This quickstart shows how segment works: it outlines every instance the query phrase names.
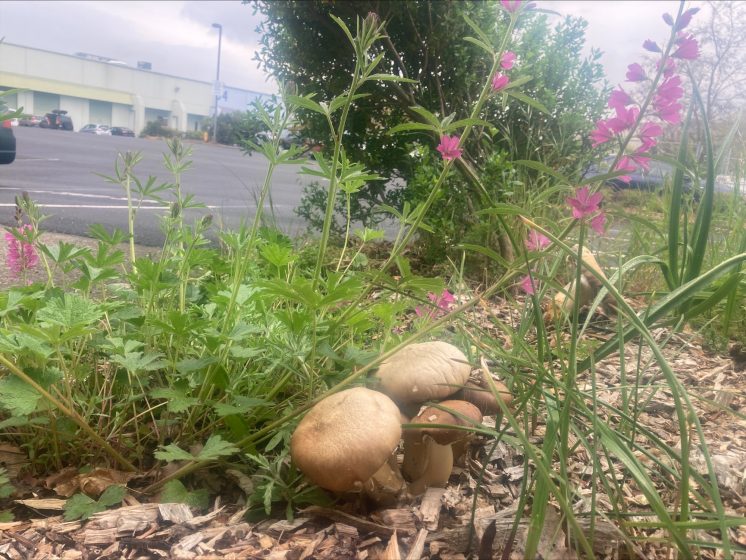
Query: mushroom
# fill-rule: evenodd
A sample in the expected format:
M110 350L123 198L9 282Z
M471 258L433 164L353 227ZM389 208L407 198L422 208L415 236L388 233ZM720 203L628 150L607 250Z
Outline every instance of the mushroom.
M456 392L468 380L471 368L465 356L457 347L442 341L433 341L408 345L381 364L376 374L379 381L379 389L399 404L405 414L412 416L416 414L420 404L427 401L444 399Z
M297 426L291 438L291 456L293 461L310 480L321 487L335 492L364 491L378 503L394 501L404 490L405 484L392 454L399 444L402 434L400 413L395 403L384 394L362 387L358 387L341 391L323 399L310 410Z
M544 317L547 322L552 321L560 313L569 314L573 308L575 291L576 291L574 280L564 286L563 291L555 295L554 299L546 306ZM591 304L602 287L601 283L591 272L583 269L580 278L580 286L579 303L580 307ZM606 279L605 275L594 255L586 246L582 248L582 267L592 269ZM614 311L615 302L608 294L601 304L604 313L608 314ZM573 247L576 254L578 249L577 245Z
M429 406L412 420L412 424L428 424L454 426L454 428L434 427L424 427L405 429L404 434L405 453L402 471L412 481L409 485L409 493L414 496L420 495L429 487L445 487L452 471L454 458L452 445L468 437L469 432L456 427L479 425L482 420L482 414L476 406L468 402L460 400L446 400L437 406Z
M485 361L481 361L482 368L479 371L478 377L465 383L463 388L456 393L453 398L466 401L476 405L484 416L500 415L502 410L493 392L491 391L487 376L492 377ZM513 397L506 385L498 380L492 379L496 389L503 403L507 406L511 405Z

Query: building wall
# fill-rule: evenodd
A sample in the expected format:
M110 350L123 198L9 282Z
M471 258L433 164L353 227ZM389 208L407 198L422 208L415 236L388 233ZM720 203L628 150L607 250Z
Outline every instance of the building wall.
M77 130L89 122L130 127L139 133L148 121L162 115L169 125L181 131L192 130L194 123L210 117L213 113L214 101L212 84L99 61L0 42L0 89L21 88L28 90L17 95L16 105L29 114L43 114L53 109L66 109ZM230 109L246 110L248 104L247 99L264 94L227 87Z

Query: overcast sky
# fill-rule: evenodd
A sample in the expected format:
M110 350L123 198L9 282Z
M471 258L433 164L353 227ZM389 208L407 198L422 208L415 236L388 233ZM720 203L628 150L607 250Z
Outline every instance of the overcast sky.
M217 30L210 26L214 22L223 25L221 81L229 86L269 93L275 93L275 84L258 69L253 55L259 47L259 36L255 31L261 16L254 16L252 7L236 1L125 1L52 2L0 0L0 38L4 37L6 42L69 54L84 52L117 59L136 67L138 61L151 61L153 71L205 81L214 81L217 63ZM678 1L547 1L536 3L565 15L579 15L588 20L587 43L604 51L603 61L611 84L623 82L626 66L642 57L641 45L645 39L666 40L668 28L661 19L662 12L676 13Z

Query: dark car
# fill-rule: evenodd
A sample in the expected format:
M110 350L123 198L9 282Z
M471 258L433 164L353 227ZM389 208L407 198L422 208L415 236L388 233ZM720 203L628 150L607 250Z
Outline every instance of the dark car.
M53 110L45 115L44 119L38 124L42 128L47 128L60 129L68 131L73 131L74 129L72 119L68 116L66 110Z
M126 127L111 127L111 135L130 137L134 137L136 136L134 131Z
M667 180L672 180L675 169L672 165L652 159L649 163L649 171L639 168L626 174L629 178L628 182L623 181L618 177L608 179L603 183L616 189L634 189L646 191L659 191L663 189ZM606 157L600 165L592 165L584 175L584 179L591 179L600 175L604 175L610 172L609 169L614 160L614 157ZM690 176L684 175L683 179L685 192L691 190L692 181Z
M32 115L27 115L20 118L19 123L20 126L25 126L30 127L39 126L43 119L43 117Z
M16 154L16 141L10 120L5 120L0 123L0 164L10 164L15 160Z

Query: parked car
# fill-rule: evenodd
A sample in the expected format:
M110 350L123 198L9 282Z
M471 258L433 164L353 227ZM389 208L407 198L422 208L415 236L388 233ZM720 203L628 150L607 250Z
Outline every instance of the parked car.
M27 115L22 117L19 121L20 126L26 126L30 127L39 126L44 117L32 115Z
M106 125L96 124L87 124L78 131L84 133L88 133L98 135L111 135L112 133L110 127Z
M126 127L111 127L111 135L130 137L134 137L136 136L134 131Z
M649 163L649 170L645 170L640 168L626 174L631 179L626 183L618 177L607 180L603 183L617 190L624 189L635 189L647 191L660 191L665 185L666 180L671 179L672 181L675 169L672 165L652 159ZM609 169L614 160L614 156L610 156L602 160L601 164L591 166L584 175L584 179L591 179L600 175L604 175L610 172ZM692 181L690 176L684 174L684 191L691 191Z
M15 160L16 154L16 140L13 131L10 118L0 122L0 164L10 164Z
M46 114L43 120L38 124L42 128L47 128L60 129L68 131L73 131L74 129L72 119L68 116L66 110L60 110L56 109Z

